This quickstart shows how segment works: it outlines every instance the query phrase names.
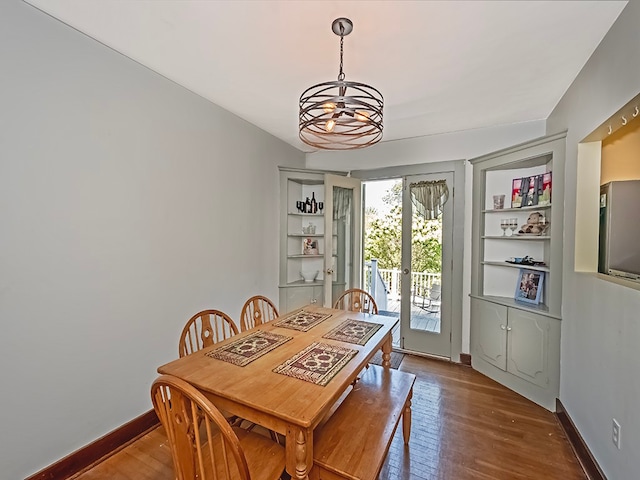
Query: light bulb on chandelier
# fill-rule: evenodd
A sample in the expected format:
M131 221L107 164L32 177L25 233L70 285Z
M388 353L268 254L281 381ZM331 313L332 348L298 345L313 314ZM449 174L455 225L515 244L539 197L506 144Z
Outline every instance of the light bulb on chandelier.
M327 121L325 125L325 130L328 132L333 132L336 122L334 119L331 119Z

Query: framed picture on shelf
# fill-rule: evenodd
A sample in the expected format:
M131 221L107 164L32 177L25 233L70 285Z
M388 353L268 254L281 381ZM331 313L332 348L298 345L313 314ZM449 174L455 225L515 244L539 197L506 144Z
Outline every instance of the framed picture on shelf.
M541 178L539 182L541 193L538 200L538 205L540 206L551 205L552 176L552 172L548 172L538 176Z
M538 305L542 299L542 295L545 273L540 271L525 269L520 269L517 282L514 300Z
M306 255L318 255L319 253L317 240L310 238L305 238L303 241L303 254Z
M522 178L512 179L511 208L520 208L522 205L522 195L521 188Z

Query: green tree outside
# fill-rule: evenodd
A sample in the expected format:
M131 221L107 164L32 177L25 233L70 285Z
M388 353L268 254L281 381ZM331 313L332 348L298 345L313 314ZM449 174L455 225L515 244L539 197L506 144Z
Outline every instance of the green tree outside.
M402 219L401 192L401 183L396 183L383 198L384 202L392 207L388 214L381 216L373 209L365 210L365 231L364 254L365 261L369 261L373 258L378 259L378 267L384 269L399 269L401 265L401 223ZM441 233L441 219L433 220L427 220L414 213L413 218L412 241L412 272L440 273L442 256Z

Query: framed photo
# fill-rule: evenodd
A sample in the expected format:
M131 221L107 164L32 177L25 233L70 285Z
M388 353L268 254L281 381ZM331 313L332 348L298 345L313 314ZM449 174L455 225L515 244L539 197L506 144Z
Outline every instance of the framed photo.
M520 208L522 205L522 194L521 190L522 178L512 179L511 208Z
M534 304L539 304L542 299L542 295L545 273L540 271L525 269L520 269L515 294L515 300L518 301Z
M542 178L539 181L539 187L540 193L538 201L538 205L542 206L551 204L552 177L552 172L548 172L538 176Z
M303 241L303 252L301 252L305 255L318 255L319 253L317 240L316 240L312 238L305 238Z

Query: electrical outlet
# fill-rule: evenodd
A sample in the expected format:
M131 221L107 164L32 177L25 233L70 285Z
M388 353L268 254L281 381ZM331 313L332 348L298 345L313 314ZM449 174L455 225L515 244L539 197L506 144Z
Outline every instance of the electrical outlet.
M615 446L619 449L621 449L621 427L618 421L614 418L613 421L612 436L612 440Z

